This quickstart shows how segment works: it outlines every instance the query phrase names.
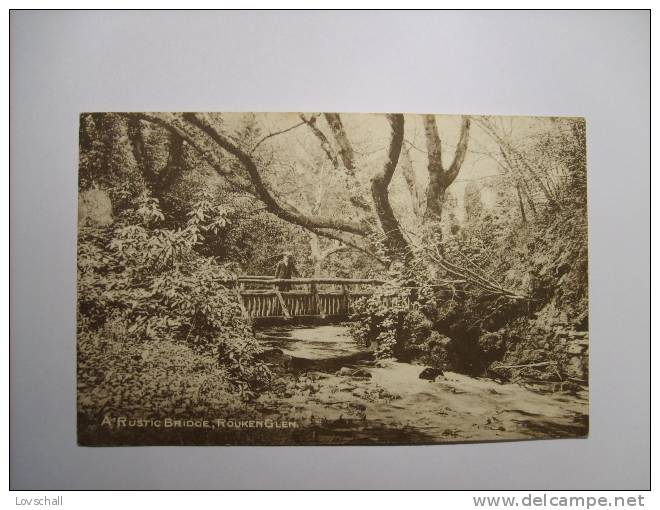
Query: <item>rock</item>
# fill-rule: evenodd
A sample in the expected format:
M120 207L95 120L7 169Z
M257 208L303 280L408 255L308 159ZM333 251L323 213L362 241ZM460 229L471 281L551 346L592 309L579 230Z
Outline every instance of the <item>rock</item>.
M431 380L435 380L436 377L444 375L443 371L439 368L427 367L419 374L419 378L422 379Z
M566 352L569 354L577 355L581 354L586 351L587 347L587 346L580 343L571 343L566 347Z
M579 384L569 381L565 381L560 384L559 390L562 391L569 393L575 394L576 393L581 389Z
M495 333L486 333L478 339L479 348L483 354L483 358L488 361L492 361L500 359L504 353L505 342L501 334Z
M380 387L377 391L377 395L378 399L389 401L401 398L401 396L400 395L391 393L386 390Z
M292 361L292 357L288 355L283 353L280 349L274 348L262 352L257 355L258 359L267 363L271 365L277 366L283 368L289 367Z
M371 378L372 376L370 372L364 369L360 368L361 369L353 370L351 375L352 377L365 378Z
M91 189L80 193L78 204L78 222L80 226L88 225L91 226L107 226L113 223L112 210L112 205L110 197L107 192L97 189Z
M337 370L336 375L343 376L361 378L370 378L372 377L370 372L362 368L358 368L358 369L346 367L342 367L338 372Z
M586 380L588 377L588 357L576 356L571 358L565 365L564 368L567 374L572 377L582 380Z
M540 349L535 349L528 352L528 356L527 358L529 363L533 363L542 362L546 360L547 356L546 352L544 350Z

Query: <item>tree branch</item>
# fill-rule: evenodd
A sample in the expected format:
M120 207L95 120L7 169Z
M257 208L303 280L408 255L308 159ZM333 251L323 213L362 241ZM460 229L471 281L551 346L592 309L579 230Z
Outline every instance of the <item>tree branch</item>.
M504 138L497 130L487 119L482 117L477 119L477 123L488 136L499 145L501 154L507 159L507 164L513 169L518 165L524 168L531 176L545 196L549 203L554 206L558 205L557 201L541 178L521 152L516 149L508 138ZM518 168L518 172L522 175L523 173L522 169Z
M174 122L165 119L151 113L123 113L121 114L129 119L140 119L162 127L170 132L179 136L184 140L220 175L236 190L241 191L249 191L250 187L249 184L239 177L232 174L232 172L222 164L221 160L210 150L202 146L196 138Z
M184 141L178 134L169 132L169 151L167 163L159 175L158 190L159 194L161 194L169 189L174 182L178 174L182 171L184 163L183 154Z
M145 143L140 119L132 116L128 120L128 138L131 146L132 152L138 168L144 179L148 182L149 186L153 188L156 178L155 174L148 161L147 162Z
M336 233L320 229L308 228L309 231L323 237L341 242L347 246L365 254L384 267L385 267L389 264L376 254L369 249L343 237Z
M431 115L425 115L424 120L428 159L428 168L429 181L427 189L427 205L425 213L425 220L433 220L436 224L440 221L446 190L456 178L465 158L469 137L470 118L464 115L463 119L460 136L453 161L448 170L444 169L441 156L442 146L437 127L435 116Z
M339 244L341 245L333 246L331 247L326 250L321 252L320 256L321 260L324 260L331 255L340 251L346 250L349 247Z
M423 115L428 158L428 170L429 174L434 173L444 174L441 157L442 153L441 142L436 122L434 115Z
M444 173L443 181L445 189L455 180L465 159L469 137L470 121L470 116L463 116L459 141L455 153L454 159L448 170Z
M414 170L410 156L408 147L404 145L401 153L399 166L401 167L401 172L406 182L411 199L413 213L419 219L423 214L423 205L422 192L419 185L417 177Z
M332 163L335 169L339 169L339 162L336 154L335 154L329 141L323 132L317 127L316 122L316 117L312 116L308 119L302 114L300 114L300 117L304 123L308 125L314 134L320 142L321 147L329 159Z
M283 134L299 127L307 123L303 120L301 122L283 130L271 133L265 136L255 144L255 146L250 150L250 154L253 154L260 145L267 140L278 135Z
M288 222L310 229L328 228L363 236L368 235L368 229L355 222L345 221L335 218L313 218L294 210L288 210L281 206L266 187L255 162L248 154L212 127L209 123L192 113L184 113L183 118L188 122L202 131L220 147L237 158L246 171L255 189L257 196L266 206L268 211Z
M333 135L339 147L339 153L344 164L350 175L354 174L355 167L354 158L354 151L345 131L339 114L335 113L325 113L324 115L333 133Z

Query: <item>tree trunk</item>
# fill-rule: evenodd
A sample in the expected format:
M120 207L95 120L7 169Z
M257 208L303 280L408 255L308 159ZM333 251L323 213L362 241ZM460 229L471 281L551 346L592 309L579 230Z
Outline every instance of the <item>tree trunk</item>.
M184 142L181 137L174 133L169 133L169 150L167 164L158 176L156 187L157 187L156 194L158 198L169 190L183 170L184 164L184 153L183 155Z
M321 269L323 261L321 258L321 252L319 238L317 234L311 233L309 235L309 242L310 246L311 258L313 269L313 277L317 278L321 277Z
M441 222L442 212L446 190L441 178L436 174L431 174L429 177L429 182L426 195L426 209L424 217L424 223Z
M392 135L388 152L388 157L383 169L373 176L371 182L372 195L376 211L385 237L386 247L388 254L391 258L409 258L410 254L409 246L401 230L400 226L389 201L388 188L397 165L402 146L404 130L404 118L402 114L392 114L387 116L391 126Z
M413 212L416 218L420 219L422 218L424 209L423 204L423 194L413 167L408 148L404 146L401 153L399 166L406 182L410 195Z
M349 141L345 131L339 114L335 113L324 113L325 117L333 133L333 135L339 147L339 153L344 165L349 172L348 173L352 175L355 169L354 156L353 148Z
M428 166L429 182L427 190L427 205L425 215L425 223L431 226L432 231L439 232L439 224L441 219L446 190L455 181L465 158L469 138L470 118L466 116L463 117L460 135L453 161L448 169L444 168L442 161L442 145L434 115L424 115L424 121L426 142L428 157Z

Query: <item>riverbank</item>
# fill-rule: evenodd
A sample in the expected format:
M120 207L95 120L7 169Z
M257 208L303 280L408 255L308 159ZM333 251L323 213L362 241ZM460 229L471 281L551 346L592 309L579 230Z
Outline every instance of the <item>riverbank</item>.
M426 367L393 359L375 359L373 353L360 349L350 336L347 328L339 325L325 325L315 327L293 326L272 327L258 332L259 340L266 349L265 358L273 373L270 387L252 400L243 401L229 394L214 404L181 413L152 413L147 416L125 412L89 421L81 414L79 418L79 444L110 445L290 445L423 444L574 437L585 437L588 432L588 389L582 385L565 391L551 386L509 382L448 372L435 376L431 380L420 378Z

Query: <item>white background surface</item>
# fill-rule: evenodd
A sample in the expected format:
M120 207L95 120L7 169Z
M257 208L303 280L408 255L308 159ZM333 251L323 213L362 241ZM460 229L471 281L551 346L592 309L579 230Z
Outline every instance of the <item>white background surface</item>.
M15 12L10 15L11 155L11 318L10 457L13 489L259 488L407 488L641 489L649 487L649 226L649 14L644 12L458 12ZM75 443L75 249L77 197L77 125L79 112L111 110L266 111L371 111L586 116L588 134L591 330L591 431L588 439L412 447L204 447L80 448Z

